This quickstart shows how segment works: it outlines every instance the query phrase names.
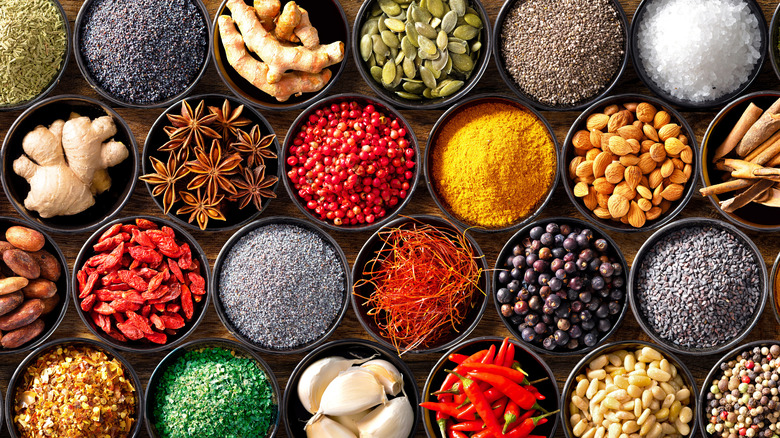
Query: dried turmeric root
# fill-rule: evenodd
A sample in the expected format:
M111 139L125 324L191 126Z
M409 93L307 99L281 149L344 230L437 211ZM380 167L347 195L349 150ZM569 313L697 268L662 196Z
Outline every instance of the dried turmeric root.
M308 12L299 6L298 8L301 13L300 21L294 32L302 44L306 48L314 48L320 44L319 37L317 29L313 27L310 21Z
M276 18L275 23L274 36L280 41L294 42L295 43L299 42L298 37L294 33L300 22L302 14L301 10L294 1L290 1L285 6L281 14Z
M280 0L255 0L254 7L260 20L261 20L263 27L268 31L274 30L274 20L280 13L281 7Z

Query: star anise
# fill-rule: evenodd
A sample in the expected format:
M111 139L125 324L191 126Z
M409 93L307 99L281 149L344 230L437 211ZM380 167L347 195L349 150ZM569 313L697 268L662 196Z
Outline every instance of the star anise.
M186 100L182 104L181 115L167 115L168 119L173 126L165 129L171 140L184 139L182 143L178 145L174 148L170 141L158 149L161 150L174 150L182 147L195 146L199 148L204 148L204 137L216 139L221 138L220 134L215 131L209 126L217 118L216 114L203 115L204 105L204 101L200 102L194 111Z
M152 196L155 197L162 195L162 201L165 214L169 212L173 204L176 200L175 183L180 179L188 174L189 170L183 165L179 165L179 161L174 154L170 154L166 164L154 157L150 156L150 160L155 173L147 174L140 177L141 180L153 185Z
M220 135L223 141L227 143L229 138L236 138L238 135L237 130L241 127L249 125L252 121L247 118L241 116L244 106L243 104L234 109L231 109L229 100L225 99L221 108L213 106L208 107L211 114L216 115L216 117L212 124L215 129Z
M238 141L230 145L233 149L243 154L247 154L246 162L248 167L252 168L256 166L260 166L264 164L264 159L273 159L278 157L271 148L275 137L274 133L262 137L259 125L255 125L248 134L242 130L238 129Z
M258 211L262 210L262 198L276 198L276 194L269 188L278 181L278 177L274 176L265 176L266 167L262 165L252 169L244 168L241 179L234 179L233 182L237 190L237 194L228 198L232 201L240 201L239 208L242 209L252 202Z
M236 189L233 184L227 177L234 174L241 161L240 154L233 154L222 157L222 149L220 143L215 138L212 142L210 150L208 154L204 151L200 149L196 149L196 160L184 163L190 171L197 174L187 185L187 189L192 190L206 185L206 193L208 197L214 198L218 195L219 188L230 194L236 194Z
M224 197L223 195L213 198L207 195L204 197L200 189L197 189L196 194L186 191L181 191L178 193L185 205L176 211L176 215L183 215L190 214L188 221L190 223L196 221L201 230L205 230L209 219L226 221L225 217L218 207Z

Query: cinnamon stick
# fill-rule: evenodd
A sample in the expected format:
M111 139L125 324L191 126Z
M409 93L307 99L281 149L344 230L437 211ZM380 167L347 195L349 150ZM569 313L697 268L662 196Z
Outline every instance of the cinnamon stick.
M728 213L732 213L738 209L743 207L751 202L768 190L774 185L774 182L769 180L759 180L748 188L739 193L733 198L720 202L720 205L723 210Z
M759 201L757 200L760 204L770 207L780 207L780 190L774 187L766 192L764 196L769 195L767 199Z
M736 149L737 153L740 157L745 157L760 144L771 136L780 129L780 98L771 105L747 131Z
M757 121L763 112L763 110L751 102L742 115L727 137L720 146L716 149L713 160L714 162L730 153L738 144L748 131L751 126Z
M744 158L747 161L752 161L767 149L780 139L780 131L779 131L773 135L765 141Z
M780 153L780 140L777 140L764 150L757 155L753 160L747 160L753 163L760 165L763 165L769 161L779 153Z
M709 196L721 194L745 188L751 186L754 182L753 180L743 179L733 179L726 182L704 187L700 189L700 193L704 196Z

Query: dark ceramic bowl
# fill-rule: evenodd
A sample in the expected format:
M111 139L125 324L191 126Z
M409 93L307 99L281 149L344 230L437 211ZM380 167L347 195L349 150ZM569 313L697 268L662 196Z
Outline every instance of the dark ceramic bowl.
M91 98L73 95L61 95L46 99L32 106L19 116L9 130L3 142L0 158L2 165L2 183L4 191L11 204L22 217L49 232L60 233L79 233L93 230L115 217L122 210L129 200L135 187L138 171L137 144L134 136L125 120L110 107ZM13 172L13 162L23 154L22 142L25 135L39 125L47 126L58 119L66 120L72 112L94 119L107 114L113 118L118 132L112 138L125 144L129 153L129 157L117 165L106 169L112 181L111 189L95 197L95 205L76 215L43 218L36 212L25 209L24 201L28 194L30 186L25 179Z
M539 392L547 398L539 403L542 407L551 412L562 408L560 394L554 373L543 359L524 345L515 341L511 341L515 346L515 357L521 365L523 370L528 373L529 380L547 379L535 385ZM486 349L493 345L498 349L503 338L489 336L466 340L454 346L438 360L431 370L424 384L421 402L436 401L436 397L430 394L439 390L447 375L446 370L458 365L448 360L448 356L455 353L469 356L481 350ZM422 419L427 438L437 438L441 436L435 417L435 412L423 408ZM534 436L553 437L559 422L559 415L554 415L548 418L548 422L535 428L532 432Z
M439 193L438 182L433 180L432 170L435 145L442 131L454 117L464 110L476 105L492 103L510 105L522 110L528 111L534 115L544 126L553 143L556 161L560 161L559 145L552 128L548 121L535 109L522 103L516 99L497 95L477 95L469 98L448 109L437 121L429 134L425 152L423 165L426 185L435 203L448 219L461 227L483 232L502 232L517 229L534 220L547 206L552 199L559 180L558 173L560 171L557 162L554 166L555 175L543 198L531 213L506 226L495 228L489 228L467 222L455 214ZM512 162L503 164L510 166Z
M780 48L777 47L780 42L780 3L773 13L768 32L769 43L768 48L770 59L775 74L780 78Z
M382 100L371 97L354 94L340 94L328 97L305 110L295 119L287 133L279 160L280 176L291 200L309 220L330 230L337 231L357 232L377 229L392 220L410 201L419 181L421 165L421 154L417 138L411 126L400 112ZM305 202L286 174L292 168L287 162L290 148L295 140L298 132L308 123L310 115L314 114L318 109L339 103L353 101L363 106L372 105L379 111L391 117L397 118L399 122L407 131L406 139L411 147L415 150L415 166L412 170L414 175L409 183L409 188L405 198L400 200L395 206L387 208L387 216L374 222L356 225L346 225L336 226L332 222L321 219L314 211L307 208Z
M274 216L261 219L248 224L233 234L223 246L214 264L213 272L210 285L212 298L218 315L225 328L246 347L267 354L293 354L305 352L321 344L334 333L344 317L349 305L349 294L352 289L351 279L349 275L349 264L345 254L335 239L315 225L303 220L289 217ZM344 294L343 301L339 304L340 308L339 314L331 323L327 330L316 339L293 348L285 349L273 349L255 342L240 332L227 315L219 294L219 286L222 267L235 244L245 236L256 229L266 226L275 224L296 226L316 234L325 242L329 243L332 247L344 273Z
M774 316L776 320L780 323L780 296L778 296L778 288L780 288L780 253L779 253L775 260L773 266L769 279L770 284L768 293Z
M579 219L558 217L559 218L547 218L528 224L512 236L503 247L497 258L492 280L493 300L499 317L509 331L521 344L537 353L564 356L581 355L590 351L602 344L618 330L626 314L628 306L628 298L624 296L622 300L622 308L619 314L611 317L612 326L609 331L601 335L597 343L589 347L583 344L572 350L562 350L558 349L550 351L537 344L524 341L521 334L522 330L518 330L518 324L512 322L510 318L501 315L501 304L495 295L501 287L498 280L500 271L508 269L506 261L513 253L513 248L528 238L531 230L537 226L544 226L552 222L562 223L583 229L592 229L595 239L605 238L611 249L609 253L617 259L622 266L624 280L628 279L629 266L619 246L608 234L586 222Z
M729 172L718 169L713 161L715 151L726 138L749 104L753 103L764 110L768 109L776 100L780 99L780 92L768 90L748 94L738 98L723 108L714 118L708 127L701 142L700 155L699 159L701 163L699 172L703 186L707 187L725 181L724 178L729 178ZM780 218L775 207L770 207L755 203L751 203L731 213L724 212L718 203L732 197L740 191L733 191L719 195L710 196L709 200L718 212L722 214L727 220L736 225L753 231L766 232L774 232L780 230ZM727 156L734 157L736 153L732 152Z
M636 94L624 94L607 97L593 104L580 115L571 126L563 145L560 163L560 171L562 183L569 198L581 214L590 221L611 231L634 233L654 230L673 220L685 207L692 197L695 191L695 173L700 166L695 132L679 112L661 100L651 96ZM581 199L574 196L574 182L569 176L569 164L576 155L572 142L577 132L581 130L586 130L586 123L589 116L593 114L602 112L607 106L615 104L619 105L632 102L647 102L653 105L658 111L662 109L671 115L671 123L675 123L681 127L681 133L687 137L689 146L693 149L692 171L681 198L674 202L668 211L653 221L647 221L643 227L636 228L628 224L624 224L618 220L607 220L597 217L591 210L586 207Z
M237 73L233 67L229 65L223 44L220 37L218 21L219 15L231 15L226 6L227 0L223 0L220 5L214 19L211 37L214 62L219 75L227 87L240 99L247 104L261 109L274 111L306 108L319 102L323 99L340 78L346 66L350 48L349 37L349 24L341 4L336 0L304 0L295 2L300 6L308 11L312 25L318 30L321 43L327 44L339 41L344 42L344 59L335 65L328 67L332 73L332 77L322 89L314 93L305 93L299 96L293 96L281 103L275 98L257 88ZM246 0L248 5L252 3Z
M95 0L86 0L81 7L75 21L73 36L74 56L80 71L87 83L100 95L112 103L124 107L143 108L147 109L165 107L181 99L192 92L203 76L209 64L209 58L211 51L211 43L210 38L211 30L208 10L202 0L190 0L200 12L205 29L206 49L202 64L194 78L184 90L163 100L145 104L126 101L119 97L112 94L102 86L91 73L87 65L87 61L81 50L82 44L82 28L88 12ZM164 41L157 44L165 44ZM138 31L147 31L142 29Z
M148 216L131 216L117 219L107 224L89 237L82 247L73 265L72 286L73 299L78 315L89 330L97 337L104 342L119 350L137 353L146 353L157 352L169 349L179 344L192 334L204 318L209 302L210 273L208 259L197 241L185 230L174 223L164 219ZM185 326L177 330L176 334L168 335L166 344L162 345L153 343L145 339L133 341L122 342L108 335L99 327L88 313L82 310L81 305L83 300L79 298L79 282L77 278L77 274L89 259L96 254L93 248L103 233L110 229L114 224L135 224L135 219L145 219L153 222L160 227L167 226L174 230L177 242L187 243L190 248L193 260L199 263L199 273L205 279L206 294L201 296L199 302L196 295L192 294L194 309L193 318L185 322ZM116 325L112 323L112 329L116 329Z
M610 94L626 71L629 58L629 20L620 2L613 0L611 2L617 12L619 20L622 26L625 43L623 49L623 59L620 66L611 79L600 92L592 97L568 106L554 106L542 103L536 98L524 92L517 84L509 72L502 54L503 43L502 32L507 16L518 0L511 0L504 3L499 13L494 28L493 45L494 58L501 78L522 102L543 111L570 111L581 110Z
M205 102L203 110L205 115L209 113L209 106L220 108L226 99L230 102L231 111L244 104L234 97L217 94L209 94L189 97L172 105L159 116L150 129L145 141L141 162L142 166L141 171L142 175L150 174L155 172L149 157L156 158L166 164L171 153L156 150L170 140L164 128L171 125L166 115L180 115L182 107L184 102L190 103L193 112L201 101ZM227 220L223 221L210 219L204 231L220 231L233 230L245 225L258 217L267 207L272 199L264 199L262 203L262 210L257 210L251 203L243 209L239 208L238 202L223 202L223 213ZM273 128L259 111L250 106L244 106L242 116L251 120L252 124L239 128L248 133L253 125L259 125L262 135L274 134ZM196 222L188 222L190 214L176 214L177 210L185 205L179 195L167 215L170 219L180 225L191 230L201 231ZM279 161L275 158L263 160L266 167L265 176L279 176ZM153 187L148 182L144 182L150 195L160 211L164 212L162 196L152 196ZM271 149L278 157L280 149L278 139L274 139ZM278 182L268 188L275 192L279 186ZM184 188L186 184L179 182L177 192ZM196 160L194 154L190 153L189 160ZM228 153L223 149L222 153L224 157ZM240 176L236 174L234 178Z
M66 36L66 46L61 65L57 73L38 95L27 101L9 105L0 105L0 111L9 111L20 110L35 104L46 96L50 94L60 81L64 75L71 53L73 49L71 39L71 31L67 15L59 0L51 0L58 10L63 23ZM35 72L30 72L34 74Z
M760 252L758 248L752 240L734 226L714 219L698 217L692 217L679 220L665 226L657 231L641 246L634 259L628 282L628 293L632 312L643 330L654 342L660 344L670 351L680 354L704 355L721 353L739 344L751 331L758 323L767 301L769 282L767 269ZM741 331L734 337L717 345L707 348L685 348L661 337L649 324L639 302L636 284L641 266L648 253L655 247L658 242L670 233L677 230L696 226L704 226L726 231L734 235L752 254L759 269L760 295L759 301L751 315L741 315L740 317L748 321ZM707 330L707 327L697 327L697 329Z
M571 399L577 385L576 376L585 373L588 366L592 361L602 355L630 349L634 350L649 347L659 351L678 371L678 375L682 375L683 383L690 389L690 406L694 414L690 428L690 433L682 438L692 438L695 434L698 421L696 415L698 406L696 381L687 366L668 349L663 346L637 340L627 340L606 344L586 355L573 369L566 380L562 393L562 409L560 414L565 438L575 438L570 421L572 404Z
M155 424L154 410L155 410L156 391L165 372L175 361L188 352L202 350L208 348L219 348L232 351L236 357L252 359L258 367L259 372L263 373L272 387L273 395L273 402L278 406L281 393L277 379L270 366L263 360L261 356L235 341L215 338L206 338L190 341L176 348L166 355L155 368L149 379L146 387L144 413L147 419L146 426L147 433L153 438L157 438L161 436ZM278 411L276 421L272 424L267 434L263 438L272 438L277 434L281 416Z
M761 54L759 59L748 76L748 79L734 90L716 99L699 102L683 99L673 96L655 83L650 77L640 56L637 42L639 25L644 18L647 8L654 0L642 0L633 16L630 32L632 62L635 70L641 81L656 95L666 102L680 107L700 110L714 108L732 100L744 92L753 82L757 78L766 57L768 41L766 28L767 24L761 8L755 0L745 0L751 11L758 21L758 27L761 41L759 50Z
M487 270L488 268L486 259L476 240L461 228L444 219L435 216L421 215L399 217L375 232L365 243L356 258L352 270L352 285L357 285L359 280L364 279L363 271L375 256L377 251L384 245L379 233L385 233L392 228L412 228L417 224L430 225L449 232L463 234L471 246L481 272L479 280L479 287L484 293L475 292L474 301L460 325L454 330L428 347L409 350L408 352L418 354L435 353L447 350L467 338L470 333L475 329L482 317L487 305L487 297L490 293L490 287ZM375 318L368 314L367 302L366 298L374 292L374 288L369 284L354 286L351 296L352 307L361 325L378 343L387 348L395 351L395 346L381 334Z
M45 324L44 332L40 335L30 342L20 347L13 349L5 349L0 346L0 356L7 354L25 353L35 348L45 342L55 331L63 320L68 308L70 297L70 285L67 261L56 242L48 235L33 224L26 221L15 218L5 217L0 217L0 236L5 236L5 233L8 228L15 225L28 227L34 229L43 233L46 241L43 250L51 254L59 264L61 269L61 274L56 283L59 300L53 311L43 317Z
M492 46L489 15L480 0L471 0L467 2L480 18L483 24L479 37L482 44L481 50L478 57L474 63L474 69L460 90L447 97L432 99L411 100L399 96L393 91L388 90L374 80L367 63L363 61L360 52L360 45L362 28L364 24L371 16L372 10L378 3L374 0L368 0L363 2L357 14L352 34L352 47L354 59L359 72L363 79L379 98L388 100L396 107L404 109L435 109L448 107L468 94L476 85L486 70L488 65Z
M303 438L307 437L304 427L306 423L313 415L306 410L300 400L297 390L301 375L311 365L318 360L333 356L341 356L348 359L368 358L383 359L394 365L402 375L404 384L402 391L395 397L407 396L411 404L414 414L413 427L407 438L414 437L420 418L420 412L417 407L420 401L420 396L414 375L408 365L395 354L395 352L375 342L359 339L340 339L323 344L311 352L298 363L287 382L282 403L282 414L284 418L287 436L294 438Z
M23 372L40 356L55 348L68 345L77 345L92 348L104 352L109 359L116 359L121 362L126 373L125 379L130 379L135 390L135 396L136 400L135 407L136 414L135 423L127 438L137 438L140 433L144 419L143 407L145 402L140 379L129 361L107 345L99 341L82 338L64 338L48 342L31 353L19 364L9 382L6 397L5 415L8 420L8 430L12 438L21 438L13 420L14 416L14 404L16 388L22 383Z

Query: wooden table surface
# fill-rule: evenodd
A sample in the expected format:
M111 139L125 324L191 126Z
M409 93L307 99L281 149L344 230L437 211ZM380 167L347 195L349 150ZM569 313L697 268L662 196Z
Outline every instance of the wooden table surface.
M143 144L150 126L164 109L137 109L117 108L118 113L128 122L139 145ZM65 76L52 94L80 94L100 99L81 76L75 62L71 57ZM422 146L426 143L429 131L443 110L401 111L410 122ZM122 215L147 214L163 217L162 213L152 201L144 184L138 184ZM374 95L360 77L350 53L346 71L330 93L355 92ZM72 302L64 320L49 340L74 336L94 338L81 321ZM496 312L491 298L483 318L471 337L491 335L504 337L509 334ZM168 351L150 354L123 353L138 373L144 386L154 368ZM422 181L403 214L441 214ZM189 339L209 337L231 338L211 305L203 322ZM305 354L266 356L283 389L292 370ZM758 245L769 270L780 247L780 241L776 234L764 234L747 231L748 236ZM502 246L512 233L492 234L488 235L476 233L475 237L492 267ZM777 338L780 329L768 305L758 324L745 341ZM430 369L440 354L405 355L404 359L410 366L421 389ZM500 77L492 59L490 65L473 93L511 93ZM303 214L295 207L280 183L277 192L278 198L271 203L264 216L280 215L304 218ZM560 216L581 217L559 185L549 206L542 216ZM231 232L208 233L194 232L195 236L205 250L211 265ZM351 264L370 233L347 233L331 232L346 253ZM651 233L629 234L610 232L631 264L638 249ZM71 270L75 257L89 233L71 235L52 235L66 256ZM351 337L371 339L358 322L350 308L331 340ZM563 141L572 122L578 116L578 112L547 112L543 114L549 120L559 141ZM707 373L717 360L717 356L681 356L692 372L700 386ZM211 64L193 94L210 93L230 93ZM723 219L709 202L696 194L680 217L700 216ZM580 356L562 358L547 355L543 357L554 371L560 388ZM299 111L273 112L263 111L281 141ZM0 356L0 389L5 399L8 381L25 354ZM648 340L629 311L620 328L610 341L634 339ZM630 66L614 92L650 94ZM780 84L767 59L758 78L747 92L778 88ZM716 111L683 113L700 140ZM21 111L0 113L0 137L4 137L9 127ZM61 0L72 24L82 4L82 0ZM360 0L341 0L351 25L361 4ZM503 2L499 0L482 0L493 24ZM772 0L759 0L768 23L778 2ZM5 197L0 195L0 215L18 216ZM640 0L620 0L630 19ZM219 0L204 0L212 19L219 5ZM424 437L424 430L420 425L415 436ZM0 437L9 436L4 423ZM559 426L556 436L563 437ZM287 436L282 428L278 436ZM145 429L140 436L147 436Z

